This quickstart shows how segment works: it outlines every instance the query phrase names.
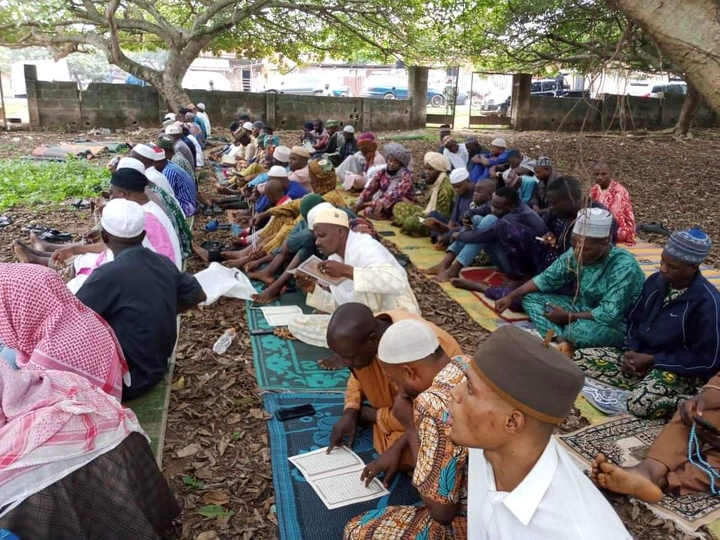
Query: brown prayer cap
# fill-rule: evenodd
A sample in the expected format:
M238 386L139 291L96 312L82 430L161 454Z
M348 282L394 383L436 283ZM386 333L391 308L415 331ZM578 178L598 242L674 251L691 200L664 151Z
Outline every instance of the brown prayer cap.
M541 340L510 324L498 329L483 343L473 359L472 368L483 381L504 400L516 408L531 416L544 422L555 424L560 424L571 410L574 402L584 383L584 376L582 370L563 354L551 347L545 347Z

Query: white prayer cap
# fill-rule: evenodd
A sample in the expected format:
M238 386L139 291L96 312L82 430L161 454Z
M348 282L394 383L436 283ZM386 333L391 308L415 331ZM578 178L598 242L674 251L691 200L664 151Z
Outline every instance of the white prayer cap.
M164 120L167 121L169 120L174 122L177 118L177 117L176 113L169 112L164 116Z
M165 134L170 135L178 135L182 134L182 130L180 126L176 124L168 125L165 129Z
M278 161L284 163L288 163L291 152L291 150L289 147L281 145L276 147L273 152L273 158Z
M351 125L346 125L343 129L344 132L349 133L355 133L355 128Z
M119 160L117 167L118 171L120 169L128 168L136 170L141 173L145 174L146 168L144 164L136 158L128 157L124 157Z
M274 177L279 178L288 177L288 173L285 167L279 166L275 165L277 166L272 166L268 172L268 176L270 177Z
M138 203L125 199L113 199L104 206L102 213L101 223L102 229L112 236L123 238L134 238L140 235L144 231L145 219L145 213L142 207Z
M585 208L578 212L576 221L573 229L573 233L582 236L593 238L608 238L611 233L613 218L609 211L599 208Z
M428 324L416 319L405 319L391 325L383 335L379 343L377 356L382 362L390 364L402 364L414 362L425 358L434 353L439 348L439 341L436 334Z
M137 144L132 148L132 152L136 153L141 156L147 159L154 160L156 159L156 154L155 149L145 144Z
M314 207L308 212L307 217L308 229L313 230L316 218L319 212L325 209L333 210L335 207L331 203L327 202L323 202L318 204Z
M153 158L157 163L157 161L161 161L166 159L166 155L164 150L158 146L154 146L150 148L152 148L154 153L154 158Z
M206 107L204 103L198 103L196 106L196 108L202 111L205 111Z
M491 143L492 146L500 147L502 148L506 148L507 146L505 140L501 138L495 138Z
M469 173L466 168L455 168L450 174L450 183L454 185L461 183L469 178Z
M334 207L330 209L326 208L320 211L316 215L314 225L323 224L329 224L349 228L349 219L347 213Z
M253 124L250 122L245 122L242 126L242 127L245 131L250 132L253 130Z

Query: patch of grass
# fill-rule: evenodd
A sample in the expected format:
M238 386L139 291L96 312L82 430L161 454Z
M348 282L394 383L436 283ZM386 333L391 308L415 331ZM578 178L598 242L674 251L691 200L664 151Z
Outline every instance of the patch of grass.
M31 205L41 203L59 202L71 198L85 198L95 196L108 185L110 174L106 168L88 163L80 159L70 159L65 162L51 162L12 160L0 160L0 210L19 205Z

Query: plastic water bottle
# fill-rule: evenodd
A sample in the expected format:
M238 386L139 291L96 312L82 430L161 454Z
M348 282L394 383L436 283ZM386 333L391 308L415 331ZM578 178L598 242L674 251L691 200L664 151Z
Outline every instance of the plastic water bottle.
M231 344L235 338L237 334L236 329L233 327L224 332L220 337L215 343L213 347L213 352L216 354L222 354L226 352Z

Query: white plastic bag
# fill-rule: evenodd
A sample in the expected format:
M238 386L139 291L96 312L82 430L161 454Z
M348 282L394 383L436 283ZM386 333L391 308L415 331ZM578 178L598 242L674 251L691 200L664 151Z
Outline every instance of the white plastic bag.
M208 299L200 305L207 306L212 304L219 298L223 296L240 299L251 300L252 295L257 294L248 277L238 269L224 267L219 263L213 261L208 268L196 274L195 277L202 287Z

